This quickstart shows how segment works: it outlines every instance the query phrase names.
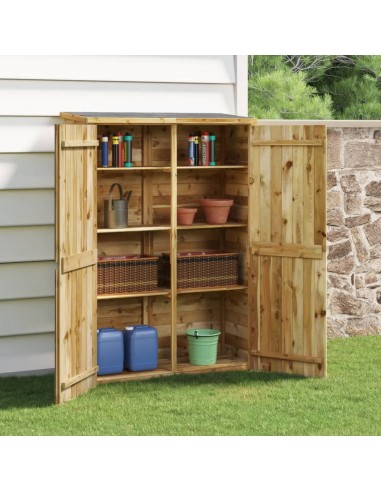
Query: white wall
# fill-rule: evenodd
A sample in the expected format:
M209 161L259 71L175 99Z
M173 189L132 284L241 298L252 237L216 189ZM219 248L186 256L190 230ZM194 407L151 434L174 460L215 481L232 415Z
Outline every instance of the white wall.
M59 122L59 113L65 111L169 112L220 113L247 115L247 56L218 56L0 56L0 374L48 369L54 365L54 124Z

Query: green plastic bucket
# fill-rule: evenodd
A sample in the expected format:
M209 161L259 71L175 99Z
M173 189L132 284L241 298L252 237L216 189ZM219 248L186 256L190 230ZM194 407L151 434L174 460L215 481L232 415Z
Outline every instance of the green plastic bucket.
M211 365L216 363L217 355L217 349L219 336L221 332L214 329L188 329L186 333L188 343L189 361L192 365Z

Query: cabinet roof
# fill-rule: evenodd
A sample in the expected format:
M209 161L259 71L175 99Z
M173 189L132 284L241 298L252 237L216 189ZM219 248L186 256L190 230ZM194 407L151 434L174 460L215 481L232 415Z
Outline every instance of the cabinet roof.
M256 119L245 117L220 113L141 113L107 112L60 112L61 118L81 123L112 124L119 124L123 123L128 124L165 124L206 124L210 123L231 124L251 124L256 122Z

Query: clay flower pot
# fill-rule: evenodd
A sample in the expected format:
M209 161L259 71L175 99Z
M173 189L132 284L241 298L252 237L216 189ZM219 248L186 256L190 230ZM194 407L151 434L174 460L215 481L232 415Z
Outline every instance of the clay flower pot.
M178 225L191 225L193 222L195 215L197 211L197 208L181 208L181 207L177 209L177 217Z
M210 224L225 224L227 221L231 206L233 205L234 201L230 199L201 199L200 203L203 208L204 215L207 223Z

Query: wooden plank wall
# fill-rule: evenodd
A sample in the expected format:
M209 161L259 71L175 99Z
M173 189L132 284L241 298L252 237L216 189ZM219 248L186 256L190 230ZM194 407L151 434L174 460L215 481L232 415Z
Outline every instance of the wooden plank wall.
M159 341L159 359L170 359L171 339L170 340L171 328L171 321L170 302L169 298L159 296L147 299L138 298L126 299L115 299L98 301L98 328L112 327L118 329L124 330L125 327L129 325L148 324L157 328Z
M169 232L165 231L148 233L130 232L126 234L114 233L100 234L98 238L98 252L99 256L108 256L132 254L141 254L146 253L157 255L169 251ZM144 245L147 244L151 244L146 252Z
M202 132L208 131L206 132L213 133L216 137L216 164L217 166L225 163L224 144L225 138L224 127L216 125L204 125L200 126L196 125L178 125L177 130L178 149L177 150L177 161L179 166L188 166L188 135L196 135L200 136Z
M185 333L187 329L214 328L212 329L222 330L221 315L221 301L219 293L195 293L191 294L185 294L178 296L177 303L177 336L178 358L187 357L187 342ZM221 353L221 343L218 351Z
M250 135L250 127L246 125L237 125L235 126L227 127L225 131L225 164L248 165L248 142Z

